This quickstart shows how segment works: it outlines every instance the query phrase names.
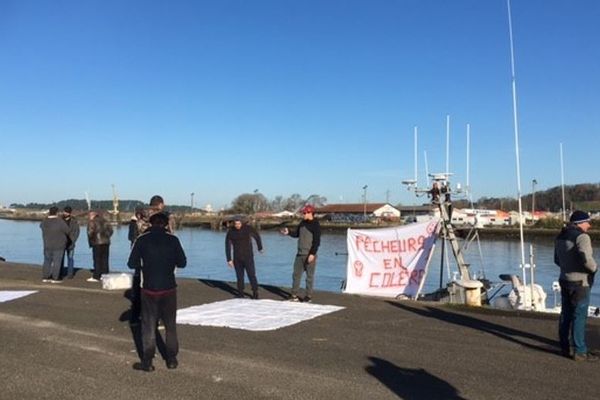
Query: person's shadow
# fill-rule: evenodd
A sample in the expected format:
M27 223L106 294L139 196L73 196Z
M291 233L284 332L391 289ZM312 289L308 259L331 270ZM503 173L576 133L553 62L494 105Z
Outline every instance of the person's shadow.
M291 295L291 293L279 287L270 285L259 285L260 288L273 294L274 295L279 297L283 299L288 299Z
M431 307L425 307L425 309L410 306L406 304L391 301L387 301L387 303L404 310L429 318L435 318L445 322L470 328L491 334L503 339L523 346L538 351L556 354L560 347L558 341L531 333L495 323L465 315L451 312L439 308ZM533 341L539 344L531 343Z
M368 357L372 365L365 366L365 371L377 379L400 398L407 400L436 399L453 400L466 400L461 396L456 388L447 382L429 373L423 369L414 369L402 368L386 360L376 357Z
M204 284L209 287L214 288L216 288L226 292L234 296L238 295L238 293L237 288L235 288L226 282L222 281L213 280L205 279L198 279L198 281Z

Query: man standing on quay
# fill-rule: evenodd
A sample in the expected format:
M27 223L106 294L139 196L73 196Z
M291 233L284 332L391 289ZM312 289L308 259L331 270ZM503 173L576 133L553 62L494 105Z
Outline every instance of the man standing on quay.
M63 255L69 238L70 231L68 226L62 219L58 217L58 208L54 206L49 209L48 217L41 222L40 227L42 231L44 249L43 276L43 282L60 283L60 274Z
M307 205L302 209L303 219L295 231L291 231L287 228L281 229L281 233L298 239L298 250L295 258L293 270L293 283L290 301L299 301L298 294L301 279L304 271L306 272L306 293L305 302L311 302L313 291L314 277L316 266L316 256L320 242L321 231L319 222L314 217L315 208L311 205Z
M89 220L87 228L88 240L89 245L92 249L94 270L93 268L93 276L87 279L88 282L98 282L103 274L109 273L109 255L110 239L113 233L112 228L100 212L90 212L89 216Z
M585 331L590 299L590 293L597 267L593 257L590 235L586 233L591 227L589 214L582 211L574 211L570 218L570 222L565 226L557 237L555 243L555 263L559 266L561 271L559 279L561 290L561 311L559 323L559 337L562 354L567 357L572 357L576 361L598 361L598 356L588 352L585 339ZM571 356L570 346L571 339L574 347L574 354Z
M228 230L225 240L225 248L227 263L231 268L235 268L238 294L237 297L244 298L244 271L246 271L249 280L251 284L253 299L258 299L258 285L256 276L252 243L252 237L256 241L257 247L259 252L263 252L262 242L260 236L255 229L247 224L243 224L241 217L235 217L233 226ZM233 246L233 258L230 250Z
M156 330L158 321L162 319L166 332L166 364L169 369L177 368L178 341L176 327L177 295L174 268L184 268L187 262L185 254L177 237L167 232L169 217L162 213L156 213L149 218L150 228L135 241L128 263L129 268L134 269L141 272L142 287L141 292L142 336L142 356L141 363L135 364L133 368L149 372L154 370L153 362L156 346Z
M68 226L70 232L64 254L67 260L67 278L71 280L74 276L74 256L75 244L79 236L80 232L78 221L72 217L72 209L69 205L63 208L63 219ZM63 266L64 264L64 256L63 258Z

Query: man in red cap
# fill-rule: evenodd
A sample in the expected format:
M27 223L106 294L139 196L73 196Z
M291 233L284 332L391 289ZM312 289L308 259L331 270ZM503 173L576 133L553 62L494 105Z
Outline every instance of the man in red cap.
M293 283L290 301L299 301L298 293L303 272L306 272L306 293L305 302L311 302L313 291L314 277L316 266L316 256L320 242L321 231L319 222L314 217L315 208L311 205L307 205L302 208L303 219L299 225L295 230L291 231L287 228L282 229L281 233L298 239L298 250L295 258L293 272Z

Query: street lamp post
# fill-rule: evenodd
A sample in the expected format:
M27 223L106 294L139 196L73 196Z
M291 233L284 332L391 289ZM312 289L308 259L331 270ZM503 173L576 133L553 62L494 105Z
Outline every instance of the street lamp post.
M254 193L253 206L253 214L256 214L258 206L258 195L259 189L256 189L252 192Z
M191 201L190 206L191 204L191 212L193 215L194 201L194 194L195 194L193 191L191 194L190 192Z
M364 185L362 189L363 189L363 196L364 214L364 220L366 223L367 217L367 191L368 185Z

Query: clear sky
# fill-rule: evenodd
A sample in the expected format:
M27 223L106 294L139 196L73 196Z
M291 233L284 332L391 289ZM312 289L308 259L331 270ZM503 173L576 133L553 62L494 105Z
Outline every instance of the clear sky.
M188 204L193 191L196 205L227 206L236 195L257 189L269 198L296 193L325 195L330 202L360 202L365 184L370 202L389 200L409 204L416 200L399 182L413 176L413 126L419 126L419 176L424 177L423 151L427 152L430 172L445 170L446 114L451 118L450 170L456 174L452 182L466 182L466 124L471 123L471 184L474 196L516 196L516 181L507 6L505 0L385 0L361 1L307 0L131 1L115 0L0 0L0 204L56 201L68 198L83 198L86 190L93 199L110 199L114 183L121 198L146 200L160 192L170 204ZM540 190L560 184L559 144L563 142L566 183L599 182L600 110L600 0L512 0L515 47L523 193L530 193L532 179L537 179Z

